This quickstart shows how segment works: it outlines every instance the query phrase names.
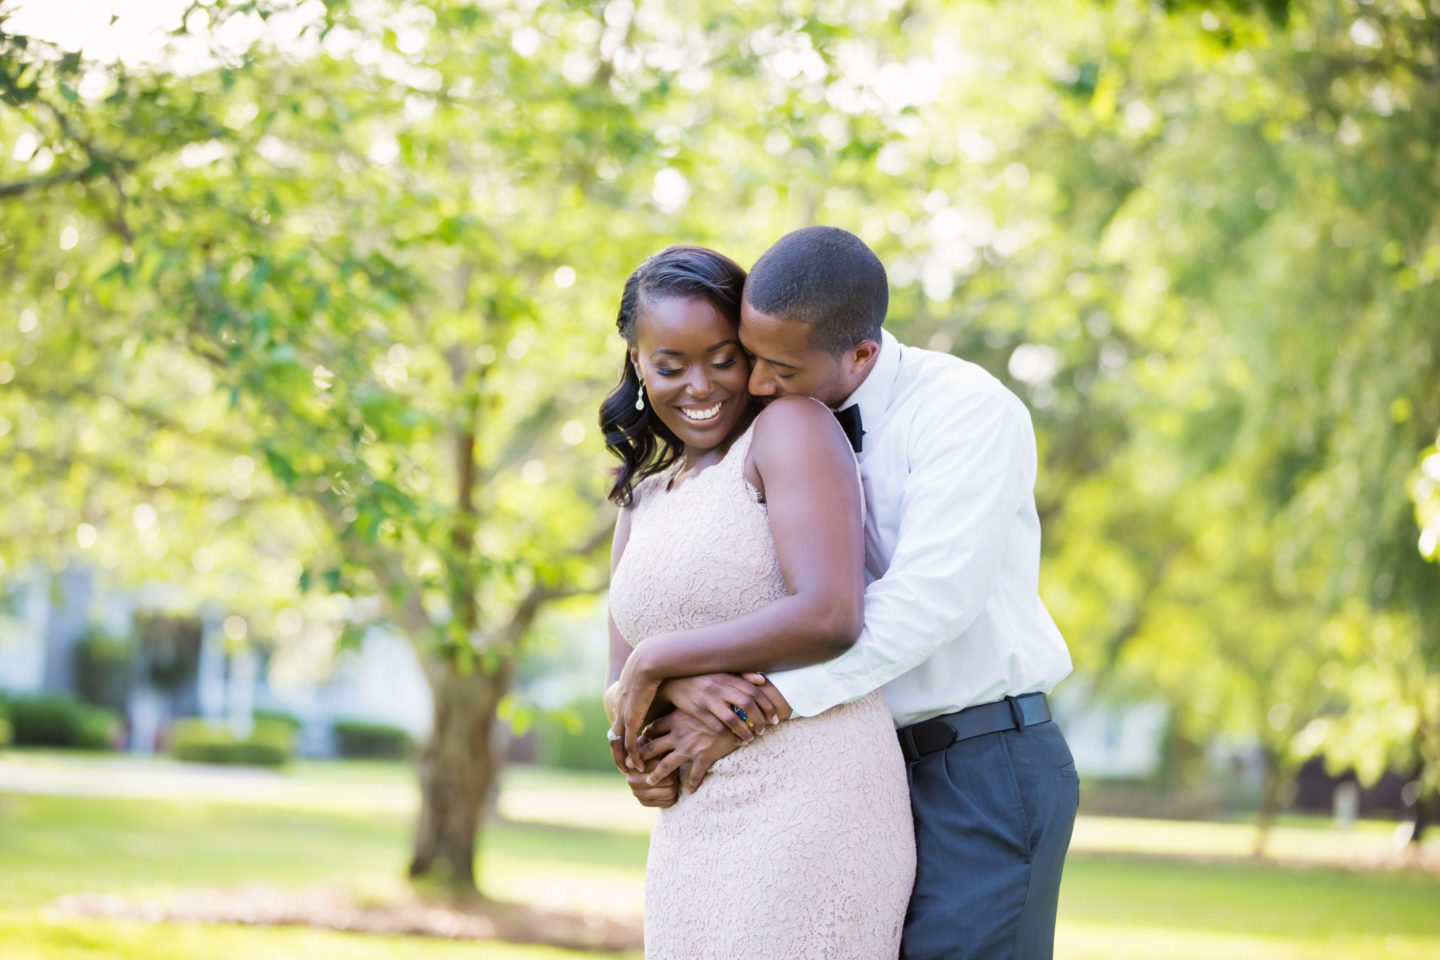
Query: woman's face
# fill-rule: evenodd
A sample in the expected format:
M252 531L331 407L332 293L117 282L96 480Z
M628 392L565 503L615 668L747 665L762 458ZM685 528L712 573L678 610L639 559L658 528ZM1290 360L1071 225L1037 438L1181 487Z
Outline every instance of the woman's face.
M645 384L646 401L658 417L688 447L702 450L717 447L729 437L751 401L746 389L751 367L739 341L736 328L706 300L668 297L644 305L635 323L636 345L630 349L631 362L635 363Z

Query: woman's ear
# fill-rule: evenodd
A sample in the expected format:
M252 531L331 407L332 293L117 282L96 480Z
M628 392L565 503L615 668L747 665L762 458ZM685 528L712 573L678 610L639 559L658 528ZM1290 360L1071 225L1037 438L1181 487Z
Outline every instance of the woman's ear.
M638 348L633 346L628 349L629 361L635 369L637 377L643 380L643 374L641 376L638 355Z

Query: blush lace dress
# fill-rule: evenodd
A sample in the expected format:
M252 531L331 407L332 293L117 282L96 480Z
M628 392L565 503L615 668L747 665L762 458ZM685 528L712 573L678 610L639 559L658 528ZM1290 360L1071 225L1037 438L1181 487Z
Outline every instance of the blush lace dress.
M897 956L915 865L913 830L905 770L890 714L877 691L814 717L787 720L715 764L698 790L659 813L651 838L647 869L644 935L647 960L883 960ZM765 506L742 474L752 433L747 430L720 461L669 491L672 470L646 479L637 489L629 539L613 579L610 596L613 620L632 646L660 633L732 620L786 595Z

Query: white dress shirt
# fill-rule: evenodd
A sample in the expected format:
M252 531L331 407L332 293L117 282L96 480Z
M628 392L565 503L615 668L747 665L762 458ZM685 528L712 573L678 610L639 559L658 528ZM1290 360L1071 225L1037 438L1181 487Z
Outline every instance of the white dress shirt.
M1033 493L1038 458L1032 424L1023 402L980 366L949 355L905 346L883 331L880 353L868 376L839 409L859 404L864 433L859 459L867 507L865 525L867 582L863 631L853 648L829 662L768 674L798 716L811 716L880 688L898 727L1006 697L1050 690L1072 670L1067 646L1037 592L1041 534Z

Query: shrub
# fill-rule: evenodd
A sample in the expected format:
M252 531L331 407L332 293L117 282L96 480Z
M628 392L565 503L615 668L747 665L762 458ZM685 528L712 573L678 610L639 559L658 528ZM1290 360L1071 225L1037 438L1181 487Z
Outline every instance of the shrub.
M332 727L339 752L343 757L396 759L408 756L412 746L412 739L408 731L391 725L349 720L337 720Z
M122 727L121 717L116 712L82 703L71 698L60 696L37 696L10 699L6 705L13 742L18 745L100 750L112 749Z
M271 721L256 721L248 737L236 738L225 725L198 718L175 721L169 728L170 751L177 759L184 762L278 767L288 762L293 754L293 734L285 724Z
M610 726L601 698L597 696L583 696L572 702L565 710L545 715L535 723L538 743L537 760L544 765L579 770L593 770L614 771L614 765L605 735Z
M303 726L303 722L294 714L283 710L265 709L257 709L252 712L252 716L255 722L284 728L293 736L299 733Z
M8 711L4 701L0 699L0 747L4 747L10 743L12 738L12 729L8 717Z
M110 634L97 626L91 626L83 637L78 640L71 651L75 690L83 701L117 711L124 709L131 688L132 674L133 645L129 638Z

